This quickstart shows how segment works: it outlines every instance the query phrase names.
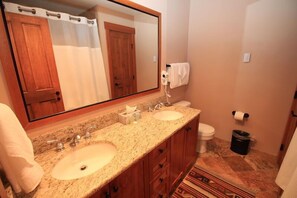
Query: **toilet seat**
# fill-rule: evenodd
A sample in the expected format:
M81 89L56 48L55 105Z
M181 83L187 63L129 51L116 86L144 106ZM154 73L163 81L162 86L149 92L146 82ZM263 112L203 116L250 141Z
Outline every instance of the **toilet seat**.
M199 153L203 153L207 151L207 141L212 139L214 137L215 131L214 127L211 126L203 123L199 123L199 127L197 132L198 134L197 144L196 151ZM177 106L189 107L191 106L191 102L187 101L180 101L172 105Z
M203 123L199 123L198 135L201 136L211 136L215 134L215 129L211 126Z

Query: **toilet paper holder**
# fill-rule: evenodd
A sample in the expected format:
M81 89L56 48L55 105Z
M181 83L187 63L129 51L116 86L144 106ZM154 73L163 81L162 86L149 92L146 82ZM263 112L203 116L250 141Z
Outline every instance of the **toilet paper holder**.
M249 114L248 113L244 113L244 118L249 118ZM232 111L232 115L234 116L236 111Z

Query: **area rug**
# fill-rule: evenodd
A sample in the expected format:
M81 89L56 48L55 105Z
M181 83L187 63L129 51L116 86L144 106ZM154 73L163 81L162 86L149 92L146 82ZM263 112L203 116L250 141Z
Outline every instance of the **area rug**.
M241 188L236 185L226 181L218 176L216 176L197 166L194 166L182 182L177 188L171 197L176 198L232 198L255 198L254 193L248 191Z

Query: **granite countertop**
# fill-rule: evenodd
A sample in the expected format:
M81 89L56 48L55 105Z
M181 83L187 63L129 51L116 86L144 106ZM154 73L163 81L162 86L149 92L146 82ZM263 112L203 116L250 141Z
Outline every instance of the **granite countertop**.
M87 197L104 185L108 183L127 169L135 162L143 157L155 148L159 144L171 136L175 132L181 128L199 114L200 110L184 107L178 107L172 106L161 108L163 109L158 111L169 110L174 110L182 113L184 116L178 120L170 121L163 121L155 119L152 115L157 112L142 112L142 118L136 123L125 125L118 123L96 131L92 133L92 138L89 140L82 139L80 144L77 146L78 148L98 142L109 142L115 145L117 149L117 153L110 163L89 176L84 177L77 179L64 181L55 179L51 175L51 171L57 162L70 152L72 148L69 147L69 144L65 145L66 149L61 152L57 152L53 149L35 156L35 160L43 167L45 174L40 184L35 191L25 196L28 197L67 197Z

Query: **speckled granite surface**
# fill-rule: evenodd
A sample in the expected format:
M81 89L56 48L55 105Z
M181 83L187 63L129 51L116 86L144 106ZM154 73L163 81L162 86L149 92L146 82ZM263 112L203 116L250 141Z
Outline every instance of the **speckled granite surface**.
M90 144L102 141L106 142L107 141L115 145L117 149L117 153L111 162L101 169L91 175L78 179L63 181L55 179L51 176L51 171L58 160L63 158L67 154L72 151L68 144L63 152L57 152L53 149L47 151L36 155L36 161L43 167L45 174L40 184L36 190L25 197L29 197L82 197L86 197L90 195L102 186L106 184L123 172L134 162L143 157L159 144L171 136L176 131L183 127L188 122L197 116L200 112L199 110L185 107L178 107L172 106L161 108L163 109L158 111L169 110L174 110L182 113L184 116L178 120L172 121L163 121L155 119L152 115L157 112L142 112L142 118L136 124L124 125L118 122L96 131L92 133L92 139L87 141L83 139L77 148Z
M84 134L87 130L92 133L93 132L100 129L104 128L118 122L118 113L122 112L125 110L123 109L118 109L117 111L102 115L98 115L97 117L72 125L59 129L60 130L51 131L33 138L30 138L32 142L34 149L34 151L35 155L40 154L50 149L54 148L56 144L47 144L48 139L49 140L53 140L55 139L60 141L61 142L65 143L69 142L68 138L73 136L74 134L78 134L82 136L84 135ZM146 111L150 105L152 107L160 101L165 101L164 97L160 97L152 100L151 101L138 104L136 104L138 109L142 111Z

